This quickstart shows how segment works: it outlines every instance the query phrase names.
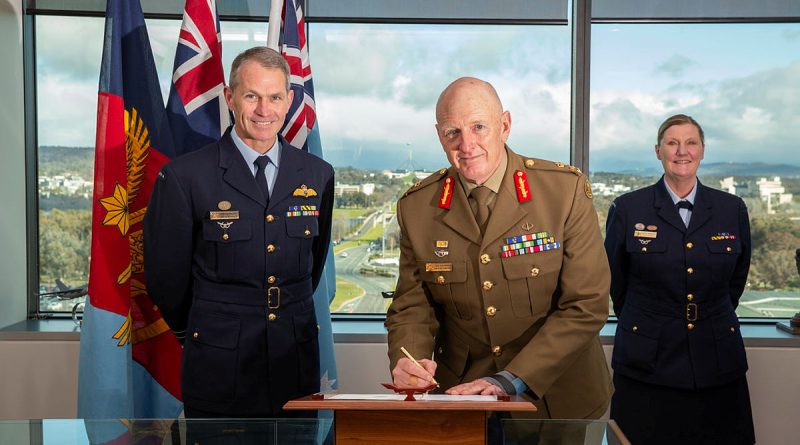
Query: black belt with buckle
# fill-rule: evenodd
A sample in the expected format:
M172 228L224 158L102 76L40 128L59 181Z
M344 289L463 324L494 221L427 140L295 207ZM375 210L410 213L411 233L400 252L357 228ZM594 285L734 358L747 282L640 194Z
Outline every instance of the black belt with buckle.
M284 309L298 305L300 309L313 305L313 301L310 283L296 283L278 287L273 285L267 289L225 284L194 281L194 298L222 303L237 305L266 307L271 310Z
M680 304L676 302L662 301L654 299L638 299L629 295L625 305L629 305L635 307L641 312L681 319L692 322L709 318L734 310L732 304L729 299L724 298L714 302L707 302ZM703 309L702 313L700 310L701 306Z
M688 303L686 306L686 320L689 321L697 321L698 317L698 305L694 303Z

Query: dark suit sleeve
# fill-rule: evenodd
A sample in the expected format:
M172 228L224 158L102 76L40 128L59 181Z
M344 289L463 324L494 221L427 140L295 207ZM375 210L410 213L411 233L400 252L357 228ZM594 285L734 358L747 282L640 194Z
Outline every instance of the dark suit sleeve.
M155 182L147 212L144 221L144 263L148 294L159 309L163 317L178 339L182 341L185 333L192 296L191 279L193 240L193 228L192 207L189 197L168 164L163 168Z
M606 229L605 248L608 259L611 272L611 279L610 294L612 301L615 314L620 317L624 305L627 286L627 280L630 264L630 260L625 248L625 218L624 211L616 200L609 209L606 224Z
M745 203L739 198L738 215L741 247L742 251L739 257L729 284L729 292L734 308L738 307L739 300L745 288L750 265L751 255L751 237L748 212Z
M326 260L331 238L332 214L334 199L334 174L331 168L324 191L321 197L321 207L318 221L319 233L314 241L313 248L313 259L312 282L313 290L317 289Z

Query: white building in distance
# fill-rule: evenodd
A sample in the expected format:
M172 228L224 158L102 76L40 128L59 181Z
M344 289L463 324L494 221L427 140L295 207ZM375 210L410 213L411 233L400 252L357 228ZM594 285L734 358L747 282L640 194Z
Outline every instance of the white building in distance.
M375 183L368 183L353 185L337 183L334 188L334 192L335 196L341 196L345 194L352 194L356 193L361 192L368 196L374 193L375 189Z
M785 193L785 187L782 185L780 177L776 176L771 180L761 177L756 183L759 191L759 195L763 201L767 201L767 210L768 214L775 213L771 206L775 205L788 203L792 201L792 193Z
M720 181L720 188L724 191L728 192L728 193L736 195L736 188L733 175L729 177L727 177Z
M621 184L613 184L610 186L604 183L593 183L592 185L593 193L597 195L608 196L614 196L622 194L631 190L632 187Z

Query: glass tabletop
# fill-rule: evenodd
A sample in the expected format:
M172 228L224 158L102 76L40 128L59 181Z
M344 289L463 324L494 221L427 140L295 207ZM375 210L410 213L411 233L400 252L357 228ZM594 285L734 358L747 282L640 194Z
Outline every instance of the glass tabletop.
M29 420L0 420L0 441L4 444L33 445L168 445L263 444L292 444L325 445L334 443L335 424L330 418L311 419L129 419L109 420L57 419ZM615 423L609 420L555 420L501 419L489 418L487 443L493 445L517 444L554 445L624 445L628 443L620 433Z

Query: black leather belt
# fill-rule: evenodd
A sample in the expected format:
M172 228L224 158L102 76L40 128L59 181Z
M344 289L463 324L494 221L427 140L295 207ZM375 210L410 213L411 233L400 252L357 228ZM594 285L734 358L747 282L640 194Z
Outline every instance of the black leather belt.
M692 322L709 318L725 313L734 311L731 301L727 298L712 302L705 302L703 301L681 304L671 301L663 301L652 299L643 299L628 295L625 305L633 306L642 312L682 319Z
M230 304L265 307L273 310L281 308L293 307L299 304L313 307L313 302L310 281L291 284L283 286L272 286L268 288L256 288L234 285L205 282L194 280L194 296L198 299Z

